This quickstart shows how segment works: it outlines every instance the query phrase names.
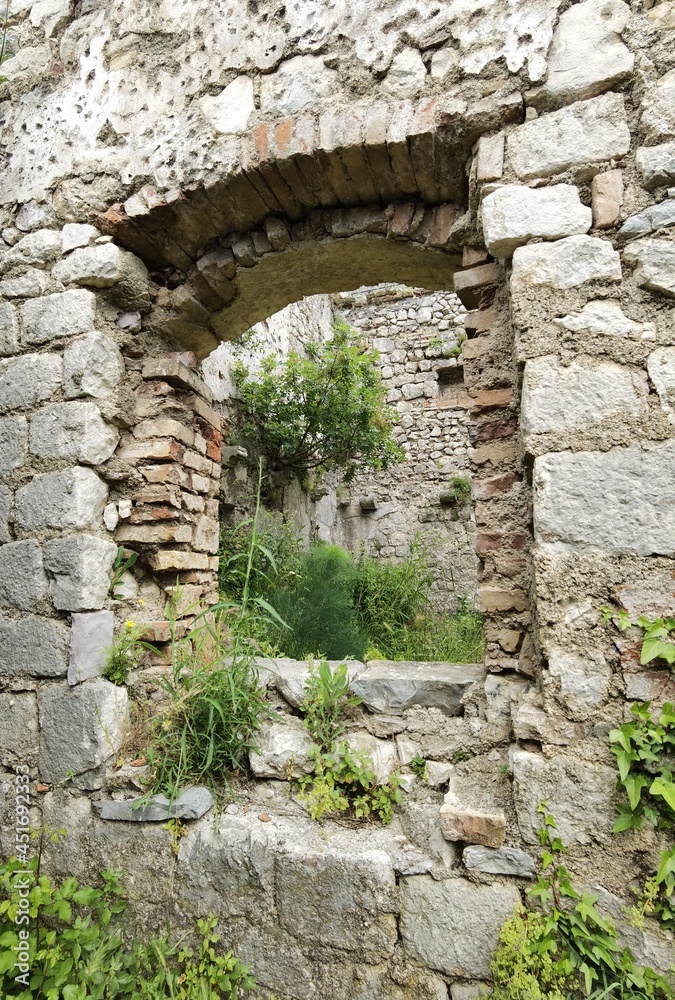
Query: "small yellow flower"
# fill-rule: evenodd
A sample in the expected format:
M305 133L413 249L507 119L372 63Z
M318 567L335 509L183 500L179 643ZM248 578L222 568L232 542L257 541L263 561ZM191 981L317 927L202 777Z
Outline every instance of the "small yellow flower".
M127 620L125 623L127 629L133 629L135 626L135 622L132 620Z
M145 604L145 603L144 599L140 598L138 599L138 603L140 606L144 606Z

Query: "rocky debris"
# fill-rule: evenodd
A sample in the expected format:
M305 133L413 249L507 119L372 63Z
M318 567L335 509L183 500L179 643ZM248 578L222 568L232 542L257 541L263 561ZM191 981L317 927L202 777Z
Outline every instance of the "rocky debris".
M675 243L660 239L642 239L627 248L624 252L624 257L627 261L637 264L635 276L639 286L648 290L670 297L675 297ZM675 208L675 199L669 200L665 205L672 204Z
M622 278L620 257L609 242L593 237L579 235L565 238L550 244L540 244L516 248L514 253L511 289L516 294L532 285L545 285L561 289L577 287L589 281L620 282Z
M577 188L567 185L558 185L537 189L512 185L499 188L485 198L482 205L483 232L488 250L495 257L503 259L512 255L516 248L522 246L534 238L553 240L588 232L592 223L592 214L590 209L581 204Z
M450 841L456 841L496 848L503 844L505 833L505 816L503 811L499 810L489 813L466 807L459 802L454 792L449 790L440 809L440 820L443 836Z
M520 901L520 894L514 885L476 885L462 878L451 878L438 882L427 875L401 879L401 933L404 949L416 959L436 970L447 975L465 978L487 979L490 975L490 958L498 943L499 931Z
M189 820L197 820L206 814L214 804L213 794L206 787L197 786L185 790L172 802L163 795L157 794L150 797L146 805L141 806L137 804L145 801L144 797L128 800L104 800L94 801L93 805L102 820L129 822L165 822L170 819Z
M108 652L113 643L114 615L109 609L90 613L73 613L72 618L72 627L69 654L68 683L74 685L102 674L105 668Z
M618 94L609 94L583 101L525 123L510 133L507 143L508 157L518 177L525 181L561 173L569 169L588 170L591 165L622 158L630 149L630 138L623 97Z
M675 524L672 519L663 517L661 498L668 495L675 471L675 443L663 443L613 448L606 452L566 452L541 456L536 459L534 468L535 508L535 537L540 542L563 542L579 550L599 550L608 553L671 554L675 546ZM649 481L649 491L636 487Z
M38 695L40 727L40 747L38 765L41 780L48 783L59 782L72 775L78 775L99 766L120 750L127 718L128 697L126 688L116 686L98 677L71 688L68 684L55 684L42 688Z
M621 39L621 35L628 23L630 10L622 0L585 0L565 10L559 19L548 55L546 79L543 85L528 94L528 101L538 108L543 109L589 98L604 92L630 75L634 65L634 56Z
M370 661L350 685L352 693L363 699L364 705L371 711L377 713L401 713L414 705L439 708L447 715L456 716L462 713L462 699L472 685L482 679L485 669L477 664L458 665L440 662L434 663L417 663L402 661Z
M249 762L254 775L259 778L278 778L287 780L311 773L314 768L312 752L317 748L302 721L290 715L281 722L273 722L263 727L256 740L256 750L249 753Z
M520 849L504 846L496 849L480 846L468 846L463 851L462 860L467 869L487 874L506 875L528 878L533 878L536 873L535 861L527 854Z

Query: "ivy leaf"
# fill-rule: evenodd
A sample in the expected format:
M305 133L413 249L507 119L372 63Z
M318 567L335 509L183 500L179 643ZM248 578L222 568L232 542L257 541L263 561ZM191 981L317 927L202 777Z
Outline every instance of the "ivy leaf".
M648 784L648 779L641 775L634 775L628 774L622 781L628 797L631 810L635 811L640 803L642 788Z
M675 782L667 781L662 776L655 778L649 789L650 794L662 797L671 809L675 812Z

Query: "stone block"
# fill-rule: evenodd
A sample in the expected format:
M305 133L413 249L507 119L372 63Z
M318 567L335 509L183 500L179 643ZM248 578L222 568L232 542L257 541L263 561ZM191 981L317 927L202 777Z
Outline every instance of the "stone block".
M72 535L47 541L44 547L44 564L50 579L49 589L55 607L60 610L83 611L101 608L107 597L110 584L109 574L118 549L115 543L91 535Z
M205 96L199 99L199 106L203 115L217 134L240 134L247 131L249 121L255 110L253 81L251 77L245 76L240 76L235 79L216 96Z
M292 777L296 778L309 773L315 768L311 755L315 745L302 721L292 715L280 721L264 726L256 738L256 750L249 753L249 760L252 772L257 778L272 778L288 780Z
M514 293L534 285L545 285L561 289L577 287L589 281L620 282L622 278L620 257L610 243L595 237L576 235L548 244L539 244L517 248L514 254L511 287Z
M488 136L483 136L479 139L476 160L476 180L480 183L501 179L503 174L505 146L505 138L503 132Z
M478 309L490 304L494 297L495 290L501 279L501 272L497 265L489 263L466 270L456 272L453 278L455 292L466 309Z
M15 501L16 521L25 532L44 528L81 529L100 526L108 491L106 485L93 471L79 466L59 472L38 474L28 484L17 491Z
M440 824L442 833L445 839L453 842L457 841L497 848L503 844L505 833L505 815L502 809L489 813L471 808L467 808L458 802L453 792L449 790L440 809Z
M73 613L69 654L68 683L74 685L94 677L101 676L105 668L108 652L113 643L114 631L114 615L112 611L105 610L89 613Z
M6 255L4 261L0 260L0 274L16 265L27 266L48 264L57 259L61 252L62 244L61 233L53 230L41 229L23 236Z
M462 699L472 685L482 680L485 668L478 664L457 665L443 662L427 663L417 663L401 661L383 661L371 660L351 683L351 693L361 698L370 711L378 713L399 714L414 705L438 708L447 715L454 716L462 713Z
M382 85L383 90L395 97L403 98L415 95L423 88L426 80L427 71L419 51L411 47L406 47L393 58L387 75Z
M662 406L667 412L672 413L675 408L675 347L662 347L650 353L647 362L647 368L650 380L656 389Z
M550 454L536 458L534 469L534 511L535 537L540 542L564 543L578 550L596 550L618 553L674 555L675 551L675 520L670 514L670 500L675 472L675 442L614 448L604 452Z
M463 878L452 878L436 881L427 875L401 878L401 910L400 927L404 950L415 959L440 972L453 977L485 979L490 978L490 959L498 944L500 928L520 903L520 893L514 885L476 885Z
M548 668L551 675L559 679L561 700L568 712L573 718L582 719L592 717L593 711L606 700L611 679L611 670L604 657L601 653L588 649L582 655L557 647L552 647L548 652Z
M584 727L570 721L562 715L551 715L531 704L523 703L514 711L513 724L514 735L521 740L532 740L543 743L562 746L572 744L583 738L585 731Z
M187 524L151 524L137 525L122 525L118 527L115 536L117 542L139 542L145 544L163 544L168 542L177 543L191 543L193 535L193 528Z
M125 251L113 243L77 248L54 266L52 273L53 278L65 284L75 284L99 288L111 287L122 279Z
M327 851L320 853L306 848L293 853L278 853L276 860L276 897L280 924L297 938L311 945L347 949L373 961L381 961L392 955L397 938L395 911L397 892L395 875L389 854L381 850L368 850L362 853Z
M171 357L161 357L147 359L143 364L142 373L143 379L160 379L178 388L194 391L209 403L213 400L212 392L205 383L187 367L179 358Z
M275 73L264 75L261 79L260 107L263 113L271 112L278 117L297 114L306 110L314 108L319 99L333 97L339 89L337 73L325 66L323 57L308 55L298 55L284 61Z
M29 268L20 276L0 281L0 295L9 298L32 298L42 295L46 289L49 281L48 276L42 271L35 268ZM0 354L13 352L11 351L4 352L0 346ZM14 335L18 336L18 324ZM2 328L2 319L0 318L0 331ZM2 306L0 306L0 317L2 314ZM2 337L0 333L0 345L2 344Z
M485 242L490 253L500 259L510 257L516 248L522 246L534 238L553 240L588 232L592 223L592 211L581 203L576 187L561 184L537 189L514 185L506 185L489 194L482 203L482 219Z
M205 787L197 786L185 790L172 802L162 794L152 795L147 805L139 808L136 804L142 800L135 799L119 801L115 800L94 801L93 805L102 820L130 822L165 822L170 819L191 820L199 819L209 811L215 803L212 793Z
M3 767L12 768L16 765L28 764L31 768L37 763L38 739L38 718L36 694L30 693L0 692L0 717L2 721L0 728L0 763Z
M638 148L636 152L636 165L641 175L644 186L651 190L657 186L675 183L675 142L669 142L658 145Z
M23 610L34 610L37 604L46 594L47 582L44 574L41 549L38 543L33 540L7 542L0 549L0 603L3 607L16 608Z
M219 523L217 519L202 515L196 520L193 532L192 542L193 546L196 550L214 554L218 552L219 544Z
M67 337L91 332L94 327L96 298L94 293L81 289L73 289L27 301L21 305L22 343L28 345L39 345L61 337Z
M661 239L642 239L629 246L624 252L624 259L637 265L635 276L639 286L653 292L657 292L669 297L675 297L675 243Z
M274 686L281 696L293 707L300 708L306 696L306 687L310 674L309 661L298 661L281 657L274 658L261 658L256 661L263 682ZM343 662L347 663L348 675L352 689L356 679L364 669L364 664L358 661L328 661L333 671Z
M10 541L10 537L8 527L8 521L11 504L11 494L8 488L0 483L0 545Z
M608 94L590 100L577 103L554 113L548 114L521 125L510 134L507 143L508 156L518 177L525 181L561 173L569 169L582 169L625 156L630 148L630 134L627 122L623 96L618 94Z
M631 240L646 236L657 230L675 225L675 199L669 198L664 201L648 207L641 212L628 218L622 226L617 235L617 241L622 244Z
M165 550L154 553L148 557L148 565L157 572L170 572L178 570L206 570L210 568L209 555L202 553L183 551Z
M18 323L15 308L10 302L0 302L0 356L7 355L12 355L18 351ZM0 291L0 294L6 294L6 291Z
M511 847L501 847L496 849L482 846L468 846L463 850L462 860L467 869L488 874L507 875L533 879L536 873L536 866L532 857L521 850Z
M559 106L592 97L606 91L632 73L635 58L620 37L627 25L631 10L620 0L585 0L568 9L560 16L547 57L547 73L544 84L528 95L528 100L537 107Z
M0 474L5 474L23 465L27 456L28 427L26 418L22 416L9 416L0 419Z
M9 619L0 614L0 675L9 676L29 675L39 677L56 677L66 674L66 660L65 656L66 642L63 628L55 621L31 615L18 619Z
M40 747L38 765L41 780L48 783L56 783L64 780L69 774L78 775L102 764L120 750L127 721L128 697L126 688L117 686L103 679L96 678L74 687L63 684L54 684L41 689L38 696L40 731Z
M119 439L119 433L114 427L104 421L97 406L89 402L70 401L45 406L32 415L30 430L30 452L40 458L64 459L93 464L101 464L113 454Z
M111 396L124 377L125 369L123 358L115 342L109 337L97 332L93 332L70 342L64 352L63 373L64 395L68 399L86 395L96 398L106 398Z
M60 385L62 362L59 356L30 354L18 357L17 359L0 363L0 413L31 408L51 397Z
M62 252L65 254L77 248L90 246L101 234L97 228L89 224L67 223L62 230Z
M559 318L554 318L553 322L570 331L586 334L627 337L645 340L653 340L656 335L656 326L652 323L639 323L632 320L624 314L620 304L614 300L592 300L584 305L580 312Z
M623 174L621 170L610 170L594 175L592 182L592 202L593 222L594 228L611 228L618 222L623 198Z
M537 831L542 822L536 809L542 801L546 801L548 811L555 817L559 834L568 847L606 841L611 837L616 815L614 805L616 798L616 767L558 755L547 759L538 754L517 750L512 757L512 771L514 778L514 797L520 831L523 839L529 845L539 845Z
M643 97L643 111L641 119L641 125L647 142L652 144L675 138L675 69L671 69L658 79L655 85L649 86L646 90Z
M367 732L357 732L349 732L346 737L346 741L353 750L366 753L372 764L376 782L379 785L386 783L389 778L399 765L399 761L396 746L389 740L379 738Z
M589 428L605 419L637 416L647 409L647 387L644 378L638 379L631 370L615 363L586 358L564 365L554 356L530 359L526 362L523 386L521 427L526 436L548 433L559 433Z

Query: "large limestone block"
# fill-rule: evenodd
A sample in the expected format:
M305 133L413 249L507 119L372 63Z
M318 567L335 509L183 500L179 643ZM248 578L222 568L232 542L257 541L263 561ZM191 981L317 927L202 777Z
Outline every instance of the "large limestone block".
M654 146L638 148L636 152L636 165L641 175L644 186L650 189L662 185L675 183L675 141Z
M389 71L382 86L385 91L395 97L409 97L419 92L425 84L427 72L422 57L417 49L406 47L393 58Z
M513 185L498 188L484 199L482 206L482 217L484 237L489 252L497 258L503 259L512 255L514 251L534 238L553 240L589 232L592 222L592 210L581 204L577 188L569 185L558 185L537 189Z
M319 100L332 97L339 88L337 71L326 68L323 57L308 55L300 55L284 61L275 73L264 75L261 79L261 109L263 113L272 112L277 116L294 115L314 107Z
M36 268L28 268L22 275L0 281L0 295L9 298L30 298L42 295L45 291L49 282L48 275Z
M23 530L30 531L46 528L69 529L81 529L100 526L108 491L106 486L93 470L80 467L76 467L59 472L38 474L28 484L17 491L15 505L17 522Z
M627 337L643 340L653 340L656 335L656 326L652 323L640 323L632 320L626 316L619 303L614 300L592 300L584 305L580 312L553 319L554 323L569 331L592 335L597 334L610 336Z
M54 266L52 273L53 278L65 284L75 284L99 288L111 287L122 279L126 252L112 242L100 245L77 248Z
M112 394L124 377L125 369L123 357L115 342L109 337L94 331L69 343L64 353L63 368L64 396L68 399L86 395L96 398L106 398Z
M57 338L87 333L94 329L96 299L94 293L83 289L74 289L30 300L21 305L22 342L27 345L39 345Z
M647 362L648 373L652 383L656 389L662 406L667 412L672 413L675 409L675 347L662 347L652 352L649 356Z
M34 539L7 543L0 547L0 603L3 607L18 608L22 610L34 610L37 603L45 596L47 583L43 568L42 553L39 545Z
M675 69L671 69L657 81L656 85L646 87L643 102L643 111L641 122L647 142L654 143L675 138Z
M462 859L464 864L468 869L482 872L488 874L497 874L531 878L536 875L536 866L532 857L519 849L511 847L501 847L496 849L474 845L464 848Z
M55 621L31 615L18 619L7 618L0 614L0 675L15 676L26 674L39 677L54 677L64 675L66 671L66 642L63 627Z
M381 850L359 850L359 845L355 843L353 854L338 850L321 853L300 849L295 853L278 853L276 863L277 906L281 926L299 939L316 946L347 949L370 960L383 960L392 955L397 939L396 917L397 889L394 870L389 855Z
M558 106L592 97L602 93L631 74L635 58L620 37L628 22L631 9L621 0L586 0L569 8L561 15L555 30L547 62L547 74L544 84L529 95L529 101L538 107Z
M27 764L32 767L37 763L38 735L38 720L36 695L32 693L0 693L0 717L2 721L0 728L0 764L8 768L18 765Z
M31 452L41 458L67 459L92 464L100 464L112 455L119 440L119 433L114 427L104 421L95 403L74 401L48 405L37 411L31 418L30 441Z
M599 238L580 235L569 237L550 244L539 244L517 248L514 254L511 287L515 293L534 285L544 285L561 289L577 287L591 280L617 282L622 280L620 254L612 249L611 243Z
M555 646L548 651L548 668L551 675L559 679L560 687L560 699L571 718L580 720L592 718L594 710L606 700L611 680L611 670L602 653L588 649L581 654Z
M40 726L40 748L38 766L41 779L47 782L61 782L70 774L78 775L102 764L120 750L127 720L128 697L126 688L117 686L103 679L94 679L74 687L63 684L54 684L41 689L38 698Z
M526 123L510 133L507 143L508 156L518 176L523 180L552 175L573 168L580 168L625 156L631 146L623 95L609 94L586 101L579 102L568 107Z
M110 582L109 574L118 549L115 543L91 535L74 535L50 540L44 545L44 565L50 577L50 593L55 607L61 610L83 611L100 609L107 598Z
M92 803L102 820L130 822L165 822L170 819L195 820L206 814L214 806L214 797L207 787L199 786L187 789L171 802L166 796L159 794L153 795L143 807L138 807L139 799L122 800L102 800Z
M308 661L298 661L282 657L257 660L262 682L274 685L281 696L291 705L296 708L300 708L306 697L306 686L310 676L310 665ZM363 663L356 661L328 661L333 673L342 662L347 662L349 680L351 684L364 669Z
M238 134L246 132L251 117L255 110L253 80L247 76L241 76L236 78L216 96L205 96L199 99L199 105L203 115L215 131L220 134Z
M42 229L29 233L20 239L12 249L4 254L0 254L0 274L3 274L13 268L19 266L22 273L24 268L34 265L41 266L56 260L62 252L62 237L60 232L52 230ZM3 71L4 73L9 62L5 62Z
M19 328L15 308L11 303L5 302L0 302L0 356L5 355L13 355L18 349L18 336ZM6 294L6 290L1 290L0 294Z
M401 935L405 950L415 959L446 975L470 979L487 979L490 975L490 959L498 944L500 928L520 902L520 895L515 885L476 885L464 879L456 878L437 881L428 876L403 877L401 887Z
M440 810L440 823L443 836L451 842L462 842L496 848L503 844L505 833L505 815L503 810L495 809L491 812L468 807L458 800L452 788L446 795Z
M592 452L547 454L536 459L534 469L534 512L535 536L539 542L562 543L578 550L597 550L616 553L675 555L675 442L612 448L606 452Z
M315 745L302 721L291 715L278 722L273 722L263 728L256 738L256 750L249 753L249 760L251 769L256 777L267 778L288 779L310 773L313 769L312 753Z
M512 758L512 771L514 778L514 797L520 830L524 841L532 845L540 843L536 832L541 825L541 817L537 811L539 804L545 800L549 812L555 817L559 833L566 845L585 845L610 838L615 819L616 768L585 760L560 756L555 756L547 760L539 754L516 750Z
M400 661L370 661L365 670L356 677L351 685L352 693L363 699L364 705L373 712L399 714L414 705L439 708L447 715L454 716L461 714L463 697L471 686L482 679L485 669L479 664L419 663Z
M637 263L636 278L639 285L647 290L657 292L669 297L675 297L675 242L668 241L663 239L642 239L630 245L624 252L624 258L630 262Z
M27 456L28 427L26 418L22 416L8 416L0 419L0 474L5 474L24 464Z
M55 355L28 354L13 360L8 360L0 363L0 413L31 408L53 396L61 381L62 362L60 357Z
M637 416L646 409L647 387L644 378L637 378L629 369L615 363L582 358L564 366L554 355L527 361L524 372L521 426L526 436L553 432L560 433L588 428L606 419L620 414Z
M113 643L114 625L114 615L112 611L105 610L89 613L73 613L72 618L71 636L69 654L68 681L71 686L93 677L101 676L106 666L108 652Z

